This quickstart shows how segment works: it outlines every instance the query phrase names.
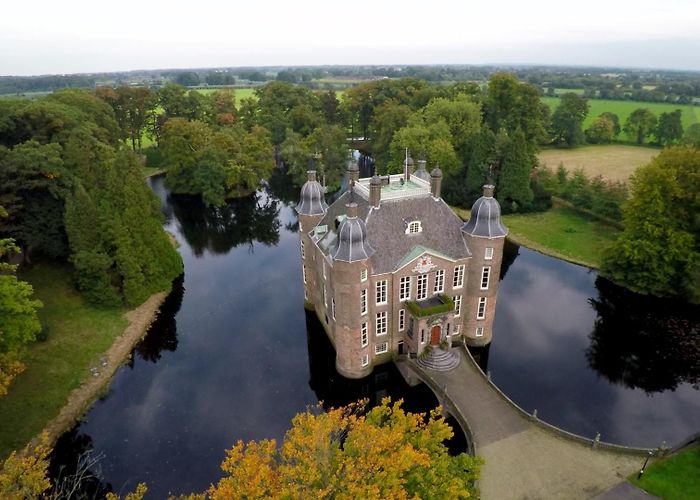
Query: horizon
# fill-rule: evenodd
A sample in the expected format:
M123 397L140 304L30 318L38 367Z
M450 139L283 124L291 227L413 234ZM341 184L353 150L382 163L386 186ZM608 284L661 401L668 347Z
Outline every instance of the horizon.
M590 0L583 9L570 12L553 0L536 0L525 5L513 0L502 1L498 8L449 0L435 0L428 9L416 0L377 3L366 0L357 0L348 15L348 7L315 0L292 4L205 0L195 7L179 0L174 2L125 0L117 10L99 6L85 0L74 0L68 5L39 0L28 17L24 5L8 4L0 21L0 41L6 50L0 52L0 74L10 76L112 73L162 68L177 69L241 67L356 66L493 65L594 67L678 71L700 71L700 34L697 29L700 7L694 0L671 0L660 6L652 0L625 0L613 3L602 0Z

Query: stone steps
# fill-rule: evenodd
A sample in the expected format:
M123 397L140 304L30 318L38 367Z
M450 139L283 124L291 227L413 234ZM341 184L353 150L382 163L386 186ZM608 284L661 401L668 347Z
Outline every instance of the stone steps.
M417 358L417 364L426 369L437 371L447 371L451 370L459 365L460 358L457 352L451 349L445 350L439 347L434 347L427 356Z

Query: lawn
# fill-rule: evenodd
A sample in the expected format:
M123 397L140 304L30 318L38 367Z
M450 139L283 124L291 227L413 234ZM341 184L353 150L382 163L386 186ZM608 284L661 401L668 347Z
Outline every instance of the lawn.
M602 262L603 252L617 237L620 230L593 217L568 207L555 205L552 209L545 212L526 214L512 214L502 216L502 220L509 230L509 238L516 243L541 252L550 255L593 268L599 268Z
M678 454L655 463L648 467L640 480L636 474L629 479L632 483L650 493L666 500L685 500L700 499L700 446L696 445Z
M619 116L621 125L623 125L628 116L636 109L641 108L647 108L657 116L663 112L671 112L677 109L682 109L682 123L684 128L688 128L691 124L700 122L700 106L684 105L668 103L643 102L593 99L588 99L590 110L583 124L584 128L588 127L596 117L604 112L613 112ZM542 101L546 103L553 112L559 102L559 97L542 97Z
M538 156L541 165L545 166L554 171L561 163L571 172L581 167L590 178L600 175L607 180L618 181L626 181L629 177L638 167L646 164L658 154L659 150L653 148L614 144L616 145L587 146L573 149L549 149L541 151Z
M29 282L34 286L35 294L45 305L39 312L42 325L48 326L48 339L32 345L25 359L27 369L11 384L8 394L0 399L0 461L4 460L13 449L21 449L54 418L65 404L69 394L90 376L90 367L99 366L99 356L110 348L115 338L121 334L127 325L127 320L122 316L127 310L120 308L98 308L87 305L77 291L73 288L69 269L41 263L21 272L20 278Z

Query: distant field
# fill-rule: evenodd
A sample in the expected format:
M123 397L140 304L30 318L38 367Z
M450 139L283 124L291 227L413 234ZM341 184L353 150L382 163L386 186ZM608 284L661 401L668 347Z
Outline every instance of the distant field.
M608 180L617 181L626 181L637 168L647 163L658 154L659 150L651 148L626 145L604 145L600 146L589 146L572 149L552 149L541 151L538 156L540 164L554 171L562 163L569 172L581 168L591 177L600 175Z
M236 100L238 104L242 99L250 97L255 97L254 90L256 89L251 87L252 88L229 88L235 93ZM197 88L193 90L195 90L203 94L210 94L218 90L225 90L221 88Z
M656 115L666 112L671 112L677 109L682 109L682 118L683 127L686 128L692 124L700 122L700 107L691 105L681 105L669 103L661 103L590 99L589 98L588 103L590 108L584 124L584 128L588 127L595 118L604 112L612 112L618 115L622 126L630 114L636 109L641 108L646 108ZM559 97L541 97L542 101L548 105L553 112L559 102Z

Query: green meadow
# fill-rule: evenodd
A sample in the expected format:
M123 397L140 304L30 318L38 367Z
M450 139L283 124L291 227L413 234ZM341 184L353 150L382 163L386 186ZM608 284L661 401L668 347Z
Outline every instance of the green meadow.
M623 125L628 116L635 110L639 108L646 108L656 115L666 112L672 112L678 109L682 109L682 122L684 129L695 123L700 123L700 106L674 104L672 103L664 103L610 100L594 99L588 99L590 110L583 124L584 128L588 127L596 117L604 112L611 112L617 114L620 119L621 125ZM560 98L556 97L542 97L542 102L546 103L553 112L558 105Z

